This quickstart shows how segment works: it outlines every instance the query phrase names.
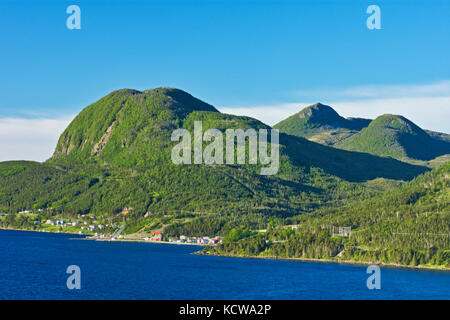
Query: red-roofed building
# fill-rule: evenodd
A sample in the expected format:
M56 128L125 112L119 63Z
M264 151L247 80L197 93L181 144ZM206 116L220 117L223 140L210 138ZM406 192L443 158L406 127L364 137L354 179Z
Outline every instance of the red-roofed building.
M162 241L163 239L163 233L158 231L156 231L153 233L153 237L149 240L158 241Z

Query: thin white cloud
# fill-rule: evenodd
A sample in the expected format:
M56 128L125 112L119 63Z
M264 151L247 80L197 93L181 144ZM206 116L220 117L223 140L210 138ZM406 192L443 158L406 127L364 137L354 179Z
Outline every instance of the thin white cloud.
M219 111L224 113L242 116L248 116L259 120L268 125L273 125L286 118L298 112L305 107L313 103L300 102L298 103L283 103L272 105L261 105L245 107L219 107Z
M426 84L389 85L372 85L356 86L348 88L344 88L339 90L319 90L299 91L295 92L295 95L302 97L306 96L323 97L334 100L369 99L394 98L430 97L443 97L450 96L450 80L444 80Z
M0 161L17 160L24 160L43 161L51 157L59 137L64 130L74 117L64 117L60 119L47 119L43 118L39 119L11 118L0 118Z
M422 128L445 133L450 133L450 95L445 97L421 97L409 98L373 99L350 101L346 102L342 101L331 103L337 112L346 117L361 117L373 119L383 114L389 113L402 115L417 124Z
M443 81L424 85L400 86L371 86L350 88L340 92L345 99L338 98L319 101L331 106L340 114L345 117L360 117L373 119L385 113L400 114L414 122L423 128L441 132L450 133L450 81ZM0 118L0 161L17 160L25 160L44 161L52 155L58 139L60 135L75 116L66 116L58 118L43 118L31 119L18 117L14 118ZM305 101L290 103L281 103L273 105L259 105L247 107L231 106L218 108L222 112L232 114L249 116L260 120L269 125L273 125L317 101Z
M450 133L450 80L430 84L418 85L374 86L355 87L333 92L324 91L322 96L333 96L333 98L325 100L293 103L283 103L267 106L262 105L246 107L239 107L228 106L219 108L222 112L239 115L245 115L256 118L269 125L273 125L293 114L298 112L305 107L316 102L320 102L330 105L341 115L345 117L360 117L373 119L383 114L398 114L404 116L423 128L441 132Z

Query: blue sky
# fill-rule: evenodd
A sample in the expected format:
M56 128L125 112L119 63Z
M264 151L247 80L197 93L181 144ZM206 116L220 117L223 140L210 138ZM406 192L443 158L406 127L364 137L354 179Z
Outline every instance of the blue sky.
M46 130L59 132L46 136L50 145L74 114L111 91L122 88L146 89L162 86L169 86L181 88L227 112L246 113L269 123L316 101L330 104L345 116L361 116L374 117L381 112L402 113L420 125L436 130L450 132L448 123L450 94L450 1L318 1L285 1L281 0L227 1L166 0L158 1L20 1L0 0L0 126L13 118L21 121L38 119L63 121L53 128L48 124ZM66 25L66 7L76 3L81 9L81 30L67 30ZM381 9L381 30L369 30L366 26L366 7L376 3ZM7 139L0 129L0 141ZM16 154L12 153L0 159L9 159Z

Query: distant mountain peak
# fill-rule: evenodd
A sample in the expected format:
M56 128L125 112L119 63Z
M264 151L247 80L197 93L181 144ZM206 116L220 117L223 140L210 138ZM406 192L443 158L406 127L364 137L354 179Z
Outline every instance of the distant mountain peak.
M349 150L366 152L382 156L388 156L399 159L406 159L431 160L439 156L446 154L450 154L450 142L430 136L427 132L408 119L400 115L390 114L383 114L374 120L365 128L358 133L350 137L337 146Z
M309 118L318 121L330 122L331 121L339 121L344 118L339 116L339 114L331 107L327 105L325 105L321 103L317 103L305 108L301 111L299 113L299 117L302 118Z
M396 131L400 133L411 134L423 136L429 136L426 132L414 123L408 119L400 115L390 114L383 114L375 119L369 126L371 127L375 127L389 129Z
M369 119L354 118L350 119L346 119L338 114L331 106L318 102L303 109L299 112L275 125L274 127L285 133L292 135L304 137L309 137L318 133L326 131L343 129L347 130L360 130L365 127L370 123Z

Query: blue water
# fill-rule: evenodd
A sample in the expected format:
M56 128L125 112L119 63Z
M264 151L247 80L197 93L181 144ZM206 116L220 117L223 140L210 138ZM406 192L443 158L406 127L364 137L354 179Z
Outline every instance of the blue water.
M381 268L381 290L368 290L366 285L367 275L365 266L321 263L200 256L190 254L201 247L163 244L88 241L73 235L0 230L0 299L450 299L450 272L387 268ZM70 265L78 265L81 270L81 290L69 290L66 286L66 268Z

